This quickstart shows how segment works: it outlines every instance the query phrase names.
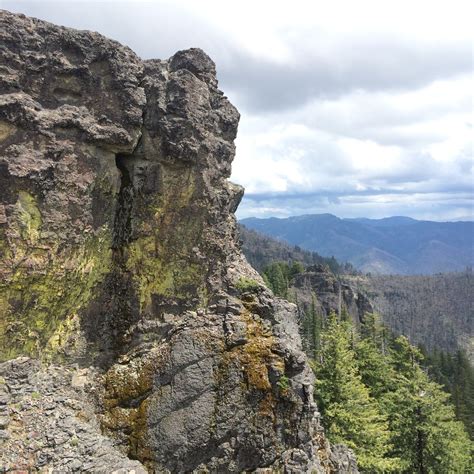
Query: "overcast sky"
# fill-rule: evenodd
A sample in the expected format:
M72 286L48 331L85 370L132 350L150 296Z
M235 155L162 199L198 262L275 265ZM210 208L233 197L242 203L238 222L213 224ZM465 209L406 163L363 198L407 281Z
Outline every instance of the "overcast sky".
M94 30L128 45L144 58L167 58L180 49L197 46L202 48L216 61L220 86L242 113L232 179L246 187L246 195L238 211L238 217L256 216L261 217L330 212L341 217L380 217L400 215L437 220L473 219L473 69L472 2L451 0L301 1L295 0L209 1L205 0L107 1L0 1L1 8L26 14L71 27Z

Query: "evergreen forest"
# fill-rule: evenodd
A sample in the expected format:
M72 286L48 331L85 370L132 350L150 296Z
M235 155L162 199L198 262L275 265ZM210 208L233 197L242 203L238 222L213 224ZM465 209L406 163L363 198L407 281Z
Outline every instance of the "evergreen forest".
M473 473L474 371L465 353L461 351L451 354L441 351L429 353L423 348L415 348L404 335L396 337L381 321L377 314L366 313L361 323L356 325L344 309L338 314L322 315L316 308L317 295L313 294L312 304L306 310L299 306L301 333L305 349L311 360L316 377L315 391L324 424L330 442L346 444L356 452L360 472L435 473ZM299 261L269 263L263 270L263 277L268 286L279 296L292 300L291 280L306 269Z

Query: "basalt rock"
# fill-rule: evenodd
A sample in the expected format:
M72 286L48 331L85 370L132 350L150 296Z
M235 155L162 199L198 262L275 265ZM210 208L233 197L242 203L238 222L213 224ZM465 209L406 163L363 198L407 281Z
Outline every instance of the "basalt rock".
M118 469L157 472L272 472L357 472L352 454L339 446L332 453L320 424L313 396L313 376L301 347L294 305L273 297L241 254L236 241L235 212L244 190L229 181L239 114L218 88L214 62L200 49L181 50L168 60L142 61L129 49L96 33L77 31L1 11L0 186L0 355L3 360L0 399L8 416L2 423L3 463L11 468L88 469L107 472ZM35 431L35 447L29 446L27 429ZM58 418L41 419L56 411Z
M309 312L312 306L321 316L327 317L332 312L340 315L344 311L357 327L363 320L365 314L374 312L374 308L364 291L359 291L345 279L340 278L331 272L327 266L323 265L314 265L307 268L306 271L296 275L291 283L290 291L294 296L303 310Z

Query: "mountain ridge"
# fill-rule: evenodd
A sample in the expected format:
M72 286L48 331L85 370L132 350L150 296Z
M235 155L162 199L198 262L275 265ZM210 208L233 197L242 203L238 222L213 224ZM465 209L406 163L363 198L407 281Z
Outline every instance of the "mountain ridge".
M447 222L424 221L402 216L396 216L380 219L358 218L339 218L331 214L310 214L285 218L248 218L240 220L240 223L251 229L319 254L324 257L334 256L338 261L347 261L361 271L379 274L428 274L451 271L459 271L474 263L474 249L473 244L474 222L469 221Z

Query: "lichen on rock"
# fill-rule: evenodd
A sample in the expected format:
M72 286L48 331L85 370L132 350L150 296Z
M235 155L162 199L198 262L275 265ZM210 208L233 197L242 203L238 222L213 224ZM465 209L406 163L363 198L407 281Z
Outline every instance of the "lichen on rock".
M124 458L136 459L151 472L235 472L265 470L288 472L356 472L350 453L340 448L336 457L325 439L313 397L313 376L301 348L294 305L274 297L240 253L234 214L244 190L229 181L239 114L218 87L214 62L200 49L181 50L167 60L141 60L129 49L98 34L59 27L45 22L2 11L0 15L2 50L0 117L0 356L4 360L20 356L34 357L39 376L77 364L78 370L85 370L91 397L78 397L75 403L93 410L103 435L113 442ZM56 456L37 459L35 467L43 469L70 465ZM11 377L7 382L9 392L19 384ZM46 440L49 434L39 429L38 438ZM63 376L60 386L67 390L68 381ZM30 374L21 382L27 387ZM82 442L74 438L73 448ZM5 362L19 368L18 362ZM238 282L251 281L246 287ZM77 384L78 375L69 384Z

